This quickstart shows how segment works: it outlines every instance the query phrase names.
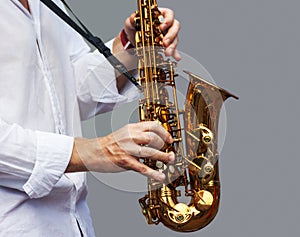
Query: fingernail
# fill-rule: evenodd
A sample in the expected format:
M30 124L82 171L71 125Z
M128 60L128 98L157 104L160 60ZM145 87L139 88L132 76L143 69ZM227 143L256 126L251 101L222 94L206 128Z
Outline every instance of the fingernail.
M171 143L169 144L173 143L173 139L171 135L168 139L168 143Z

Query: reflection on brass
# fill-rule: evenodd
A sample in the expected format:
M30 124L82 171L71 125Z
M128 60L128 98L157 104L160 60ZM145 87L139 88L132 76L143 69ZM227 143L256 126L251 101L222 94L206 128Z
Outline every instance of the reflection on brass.
M189 206L183 203L177 203L176 205L175 203L174 209L177 209L175 210L168 210L168 218L174 222L175 223L179 224L183 224L187 222L192 218L193 214L194 213L190 210Z
M214 199L212 194L208 191L204 190L201 190L197 192L196 193L194 196L194 203L196 208L200 211L206 211L210 209L213 203Z
M223 103L229 97L238 98L228 92L204 80L191 72L186 72L190 78L184 110L179 110L177 103L177 97L175 81L176 73L175 74L176 63L165 56L162 41L163 36L159 28L163 18L157 6L156 0L138 0L138 10L135 18L136 30L136 53L138 60L138 79L143 89L143 95L139 103L140 121L156 121L164 127L172 136L174 141L172 145L166 144L161 151L176 153L174 164L166 164L148 159L143 159L144 163L150 167L166 174L166 181L161 183L148 177L148 194L139 200L140 205L148 224L157 224L162 223L167 227L175 231L188 232L199 230L211 222L217 213L220 199L220 183L218 169L218 153L217 146L219 114ZM179 197L183 194L190 199L188 203L181 202ZM183 116L184 128L180 123L180 116ZM178 188L184 189L182 193Z

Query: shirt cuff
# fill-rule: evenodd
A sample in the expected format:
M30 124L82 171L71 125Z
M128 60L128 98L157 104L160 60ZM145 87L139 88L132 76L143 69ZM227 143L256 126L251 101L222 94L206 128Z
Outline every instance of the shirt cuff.
M24 190L30 198L39 198L45 196L50 193L50 192L59 179L61 178L65 171L69 162L72 152L74 142L74 138L68 136L57 134L37 131L37 148L36 161L31 175L28 180L23 187Z

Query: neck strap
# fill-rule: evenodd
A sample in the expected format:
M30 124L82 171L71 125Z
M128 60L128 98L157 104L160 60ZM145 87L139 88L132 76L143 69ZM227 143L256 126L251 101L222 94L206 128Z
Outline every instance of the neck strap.
M74 16L81 26L81 27L77 24L62 10L51 0L41 0L42 4L43 3L59 17L77 32L97 49L109 62L118 72L122 74L136 86L140 89L140 86L136 80L130 73L124 65L113 55L112 54L110 50L103 42L99 37L93 35L83 24L76 16L68 5L64 0L61 0L62 2L66 7Z

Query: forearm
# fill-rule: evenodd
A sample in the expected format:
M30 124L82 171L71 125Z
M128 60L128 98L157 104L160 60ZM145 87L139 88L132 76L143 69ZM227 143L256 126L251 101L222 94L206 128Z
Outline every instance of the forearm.
M70 160L65 172L67 173L70 172L74 172L87 171L86 165L85 167L83 160L80 157L79 151L78 147L80 143L84 143L87 142L87 139L79 138L75 138L74 140L74 144Z
M136 56L131 54L127 51L125 50L123 45L120 39L120 34L118 34L113 43L112 51L115 56L120 60L130 72L132 72L137 69L137 58ZM119 73L120 72L115 71L117 82L117 87L119 92L124 88L127 83L130 83L127 78Z
M117 156L117 154L111 154L110 149L110 148L115 146L115 141L112 135L106 136L93 139L77 138L74 139L74 144L73 149L69 163L66 169L65 173L73 172L92 171L105 173L108 172L119 172L123 170L113 163L109 157L110 155L114 155Z

